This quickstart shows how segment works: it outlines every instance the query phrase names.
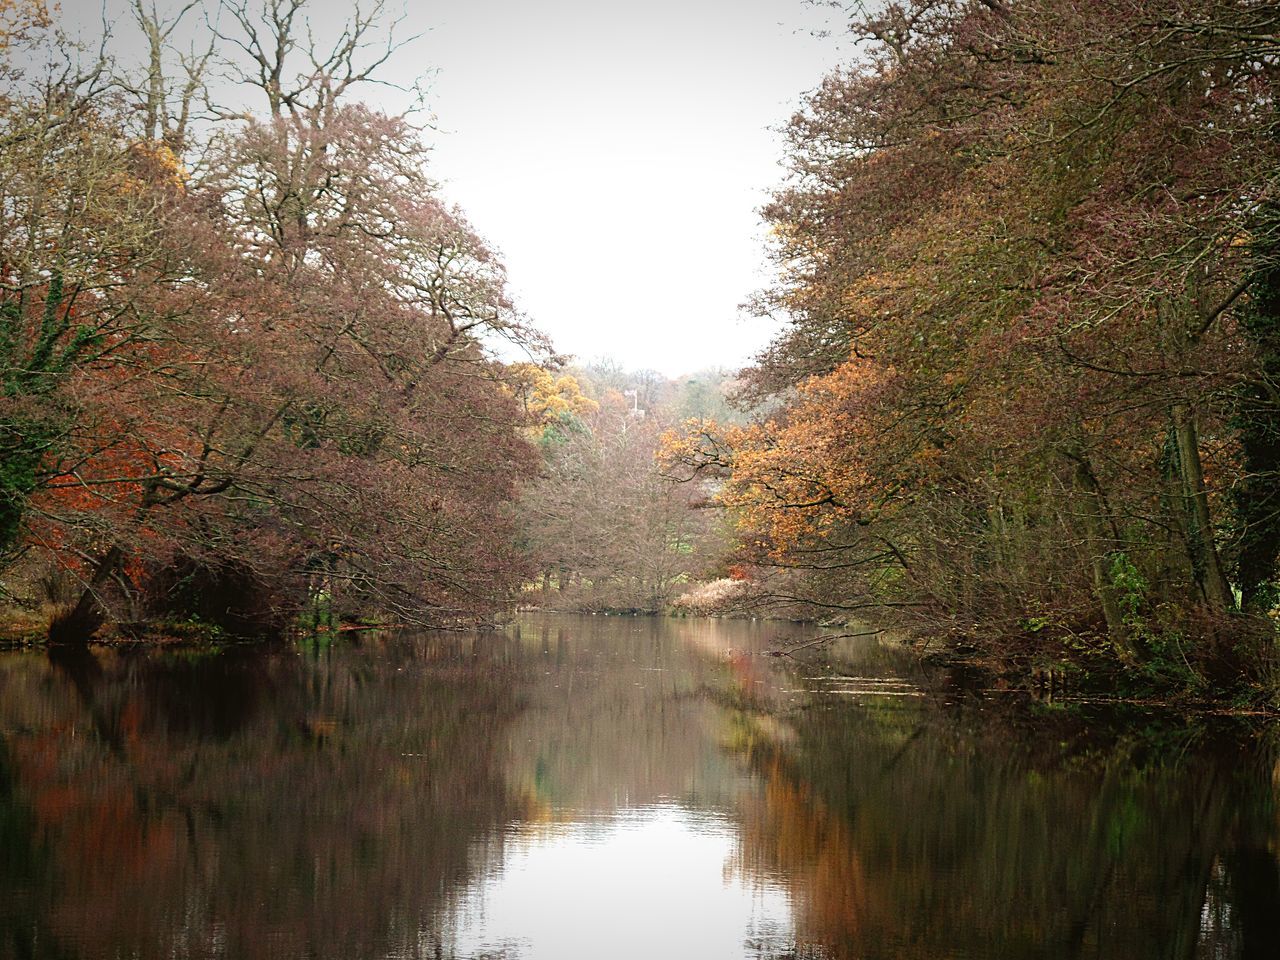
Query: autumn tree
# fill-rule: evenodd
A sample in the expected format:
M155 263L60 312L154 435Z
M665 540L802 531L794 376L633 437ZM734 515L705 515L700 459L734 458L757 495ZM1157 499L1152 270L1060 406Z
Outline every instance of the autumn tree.
M27 84L17 82L0 102L0 194L3 198L3 279L0 283L0 377L3 383L0 439L0 554L15 549L30 496L49 482L49 457L63 446L80 413L74 381L78 370L116 366L133 350L162 336L163 320L150 309L149 297L173 276L174 262L162 238L165 220L180 193L171 157L130 140L120 109L109 92L101 64L80 65L75 50L56 50ZM36 57L47 38L37 26L26 55Z
M1274 15L1250 3L1047 5L922 1L846 11L865 53L827 78L789 125L791 178L767 209L780 279L758 302L759 310L788 318L785 330L748 373L746 398L784 403L745 432L707 429L674 453L688 468L725 471L726 501L739 513L744 551L800 572L794 594L829 612L891 607L965 635L1005 636L1097 625L1115 658L1131 664L1147 660L1188 615L1220 620L1236 604L1229 576L1234 566L1254 605L1275 553L1265 437L1271 436L1267 329L1249 311L1266 313L1266 212L1274 183ZM1233 659L1216 627L1205 633L1207 659Z
M350 97L398 47L381 7L358 8L324 53L303 2L232 5L213 52L182 62L184 80L170 83L164 44L185 8L169 18L139 3L134 13L152 51L140 77L105 91L92 86L104 65L78 81L76 111L46 107L29 97L14 105L15 116L52 117L72 138L12 136L5 145L29 153L5 163L15 224L5 236L16 305L6 307L10 407L5 443L25 443L26 459L6 457L5 529L10 541L46 552L83 581L83 594L54 627L62 638L84 638L102 619L195 613L251 632L280 625L308 594L344 611L433 623L488 615L504 603L519 572L510 504L532 458L523 418L490 345L505 337L537 356L545 346L507 297L503 267L426 173L426 147L411 117L381 114ZM189 121L193 92L214 54L231 61L247 86L262 95L266 115L214 105L215 124L196 138ZM91 198L104 209L53 209L62 189L70 204ZM245 599L259 611L229 610ZM49 222L43 235L26 224ZM366 59L373 37L383 46Z

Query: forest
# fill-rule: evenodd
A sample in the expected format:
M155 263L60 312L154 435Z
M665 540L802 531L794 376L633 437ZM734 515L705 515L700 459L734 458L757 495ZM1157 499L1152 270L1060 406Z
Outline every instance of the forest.
M744 377L743 397L768 411L745 426L701 423L668 445L672 475L717 477L720 501L737 516L738 548L759 596L807 605L828 615L899 623L954 653L1029 669L1077 670L1188 691L1237 693L1269 675L1274 661L1280 507L1280 138L1276 102L1280 12L1273 4L1234 0L912 2L844 8L860 54L814 90L787 126L788 179L765 209L779 281L754 304L784 329Z
M550 350L510 301L501 263L429 177L423 132L412 116L380 113L353 96L398 48L381 6L355 12L330 47L313 38L299 0L227 5L207 49L176 53L167 41L194 3L166 17L137 2L132 23L150 52L139 75L121 69L113 58L70 41L39 2L5 4L0 193L3 198L3 405L0 409L0 548L9 584L35 585L53 609L48 638L81 641L103 626L203 618L242 635L280 632L307 601L413 622L462 621L492 614L522 569L514 538L516 486L537 459L495 345L505 342L545 360ZM224 80L217 98L210 82L215 66Z
M1 0L0 31L0 590L4 635L68 643L182 633L259 637L349 623L448 625L489 622L518 606L572 611L776 616L897 628L935 652L1029 675L1045 669L1258 704L1272 696L1280 543L1280 127L1276 104L1280 11L1256 0L1017 0L934 0L829 6L852 52L785 125L785 177L763 210L775 280L748 305L779 331L752 366L673 379L611 361L564 358L513 301L501 258L431 177L430 125L418 109L387 113L363 98L401 47L394 16L369 3L325 40L310 32L305 0L228 0L203 49L172 41L198 4L162 12L140 0L114 30L132 31L147 54L135 67L67 35L42 0Z

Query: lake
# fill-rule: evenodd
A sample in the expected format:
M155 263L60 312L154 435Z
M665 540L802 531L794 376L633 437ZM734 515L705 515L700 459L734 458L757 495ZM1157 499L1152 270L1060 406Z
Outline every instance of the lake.
M1119 717L1069 704L1035 704L1010 694L975 695L895 646L869 638L849 640L830 661L813 650L775 657L769 650L816 635L814 627L766 622L528 615L503 631L351 635L332 642L174 650L19 651L0 654L0 956L18 958L666 958L1274 958L1280 941L1280 773L1272 730L1244 720L1194 723L1154 711Z

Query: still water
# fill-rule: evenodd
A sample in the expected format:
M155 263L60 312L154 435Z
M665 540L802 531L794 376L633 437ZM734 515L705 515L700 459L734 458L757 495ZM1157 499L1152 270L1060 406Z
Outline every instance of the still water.
M527 617L506 632L369 636L322 645L167 652L95 650L77 655L17 652L0 655L0 958L664 958L1245 958L1280 956L1280 767L1266 726L1182 724L1156 714L1117 719L959 692L896 649L867 639L850 642L839 661L768 656L766 649L815 631L775 623L587 617Z

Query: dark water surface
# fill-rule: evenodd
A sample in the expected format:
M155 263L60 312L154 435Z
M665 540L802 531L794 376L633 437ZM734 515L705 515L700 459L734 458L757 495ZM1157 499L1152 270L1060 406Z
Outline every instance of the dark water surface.
M12 653L0 655L0 957L27 958L667 958L1227 958L1280 956L1280 773L1270 731L1137 717L1123 723L947 693L901 652L864 639L836 669L761 654L781 636L813 636L803 628L741 622L530 617L506 633L369 637L330 645L175 652Z

